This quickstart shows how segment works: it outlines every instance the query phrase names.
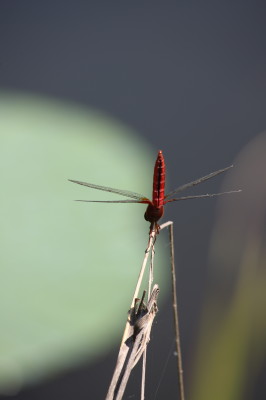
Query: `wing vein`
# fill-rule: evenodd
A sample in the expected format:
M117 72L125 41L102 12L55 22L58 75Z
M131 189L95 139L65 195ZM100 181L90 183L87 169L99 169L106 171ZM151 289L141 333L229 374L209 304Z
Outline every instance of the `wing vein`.
M148 200L144 195L134 192L126 190L112 188L110 187L103 186L90 183L79 181L69 179L69 181L74 183L95 189L104 191L112 193L119 194L119 195L135 199L140 201L141 200Z
M180 186L169 193L164 197L166 198L170 197L175 194L183 191L189 188L204 182L205 181L214 177L228 170L234 166L232 164L231 166L215 171L207 175L195 180L181 186Z

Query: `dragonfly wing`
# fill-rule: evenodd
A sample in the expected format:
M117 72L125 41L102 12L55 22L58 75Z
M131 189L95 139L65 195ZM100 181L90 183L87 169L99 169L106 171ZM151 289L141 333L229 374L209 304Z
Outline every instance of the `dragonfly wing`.
M74 201L87 202L104 203L140 203L149 204L151 200L143 198L142 200L123 200L109 201L105 201L89 200L76 200Z
M188 196L172 199L166 200L164 203L164 204L175 201L179 201L183 200L199 198L204 198L220 196L226 194L238 193L242 191L243 190L235 190L231 191L223 192L210 194L196 195Z
M126 190L122 190L109 187L102 186L90 183L79 181L68 179L72 182L81 185L95 189L113 193L119 194L123 196L135 199L139 202L143 200L148 200L144 195L130 191Z
M199 184L220 174L225 172L233 167L233 165L230 166L213 172L196 180L183 185L177 188L166 195L165 198L171 197L171 196L175 194L183 191L189 188Z

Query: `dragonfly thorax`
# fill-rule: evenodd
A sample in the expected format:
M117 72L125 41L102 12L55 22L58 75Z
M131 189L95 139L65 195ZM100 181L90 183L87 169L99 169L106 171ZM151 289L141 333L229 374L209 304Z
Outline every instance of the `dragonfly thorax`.
M151 204L149 204L144 215L145 220L149 221L151 224L154 223L155 223L163 216L164 210L163 206L158 207L154 206L151 202Z

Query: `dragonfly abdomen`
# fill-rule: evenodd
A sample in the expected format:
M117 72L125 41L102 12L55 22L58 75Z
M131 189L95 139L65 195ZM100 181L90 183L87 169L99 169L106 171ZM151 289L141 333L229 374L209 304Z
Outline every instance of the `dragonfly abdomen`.
M155 163L153 181L153 185L152 202L155 208L158 208L163 207L164 202L165 184L165 164L163 155L161 149L158 153L158 155Z
M153 184L152 201L148 206L144 215L145 220L149 221L151 224L151 230L154 223L157 227L157 221L163 216L164 210L164 202L165 180L165 164L163 155L161 150L160 150L157 157L154 168Z

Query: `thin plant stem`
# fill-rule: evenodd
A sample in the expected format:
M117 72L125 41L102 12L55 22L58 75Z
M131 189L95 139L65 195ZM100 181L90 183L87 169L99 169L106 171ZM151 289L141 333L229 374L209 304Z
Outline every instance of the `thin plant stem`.
M153 280L154 263L154 253L155 255L154 241L151 248L151 258L149 272L149 276L148 293L148 298L150 297L151 291Z
M175 272L174 249L174 245L173 224L171 220L161 226L161 230L162 229L168 226L169 228L170 253L171 266L172 288L172 301L173 313L174 323L175 335L175 339L177 358L178 384L179 382L179 394L180 400L185 400L184 383L183 372L182 357L181 348L180 331L179 327L178 308L176 288L176 276Z
M141 386L141 396L140 400L144 400L145 396L145 388L146 376L146 372L147 354L147 348L146 348L143 353L142 365L142 369Z
M139 400L144 400L145 396L145 383L146 373L147 353L147 349L146 347L143 353L142 366L141 391L141 399ZM155 240L154 240L151 247L151 256L149 272L148 294L148 300L150 297L151 293L151 289L153 280L154 262L154 256L155 252L154 247ZM156 232L154 232L155 234L156 236ZM154 229L156 229L155 226Z

